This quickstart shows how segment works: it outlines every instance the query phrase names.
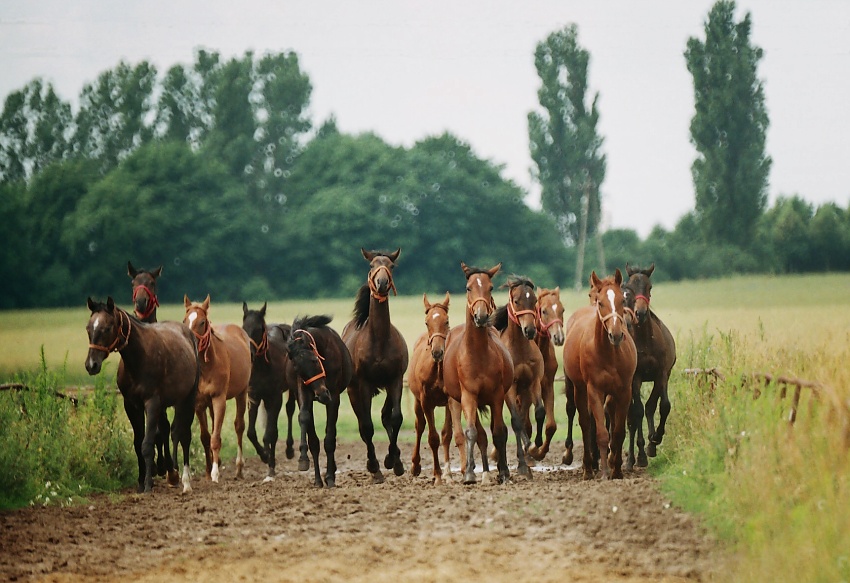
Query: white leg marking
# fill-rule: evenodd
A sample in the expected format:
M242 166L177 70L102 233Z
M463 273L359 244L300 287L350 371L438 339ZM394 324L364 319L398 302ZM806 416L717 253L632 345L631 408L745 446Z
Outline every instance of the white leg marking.
M220 473L219 467L217 462L214 462L212 467L211 474L211 478L214 483L219 483Z
M190 493L192 490L190 482L190 476L189 467L187 463L184 467L182 478L183 488L183 493Z

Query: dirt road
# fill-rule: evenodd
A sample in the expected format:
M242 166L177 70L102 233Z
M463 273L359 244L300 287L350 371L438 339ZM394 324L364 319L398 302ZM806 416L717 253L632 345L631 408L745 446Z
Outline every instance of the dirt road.
M36 508L0 513L0 580L21 581L345 581L365 582L436 581L483 579L490 581L666 582L710 580L719 553L691 517L672 507L642 470L628 473L623 481L581 481L580 470L558 465L560 452L553 452L535 469L533 481L515 479L507 485L431 485L431 469L424 459L422 477L388 475L385 484L374 485L365 469L365 447L359 443L340 443L337 458L340 469L335 490L312 488L312 473L298 473L295 460L280 460L277 480L263 484L265 468L256 457L247 460L245 480L234 480L232 466L225 469L219 485L195 475L192 494L184 495L158 481L152 495L99 496L85 506ZM410 446L402 451L409 463ZM431 457L426 444L422 457Z

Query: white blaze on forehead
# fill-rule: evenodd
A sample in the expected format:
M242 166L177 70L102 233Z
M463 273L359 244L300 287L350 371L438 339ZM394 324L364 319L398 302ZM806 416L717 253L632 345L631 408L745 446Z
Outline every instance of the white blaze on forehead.
M92 327L93 330L97 330L101 322L101 315L99 315L93 320Z
M188 318L190 327L194 322L197 318L198 314L194 311L189 314Z
M530 298L530 292L527 291L526 294L526 299Z
M614 314L614 318L616 319L617 315L616 316L615 299L616 295L614 291L615 290L609 289L607 292L607 296L609 300L611 307L612 314Z
M435 313L437 312L433 313L431 317L433 318L431 319L435 319L439 317L439 313Z
M480 276L476 278L477 283L480 288L483 288L483 284L482 279Z

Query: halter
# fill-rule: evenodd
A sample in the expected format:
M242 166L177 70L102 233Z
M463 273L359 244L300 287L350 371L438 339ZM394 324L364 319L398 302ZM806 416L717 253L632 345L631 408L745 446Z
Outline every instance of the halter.
M300 333L308 338L308 342L313 352L317 356L321 372L310 378L302 381L306 387L318 379L327 377L322 361L325 359L319 354L314 337L306 330L299 330Z
M510 300L507 305L507 310L510 321L517 325L517 326L521 326L518 319L519 316L525 315L529 314L534 315L536 328L539 321L539 312L535 309L531 309L521 310L517 312L513 307Z
M134 287L133 292L133 298L134 305L140 290L146 293L148 297L148 306L145 312L141 314L134 306L134 311L137 317L141 320L145 320L150 317L159 305L157 297L147 286L141 284Z
M550 336L549 329L552 326L557 323L563 325L562 319L556 318L551 321L547 323L544 323L542 317L542 310L539 304L536 307L537 326L537 330L540 335L548 337Z
M603 326L607 330L606 322L612 318L621 317L616 311L613 311L606 316L602 316L600 306L601 306L601 302L597 300L596 304L597 314L599 319ZM625 318L623 318L623 319L625 323Z
M130 317L122 310L118 310L119 318L118 332L114 341L107 347L91 343L90 343L88 348L102 351L108 354L114 351L119 351L124 349L128 345L132 327ZM127 322L127 332L125 336L122 331L125 317ZM118 344L123 339L123 343L119 349Z
M641 294L642 295L635 295L635 300L642 299L646 302L649 307L650 301L649 297L645 296Z
M482 297L477 298L471 302L467 301L467 307L469 312L473 312L475 306L478 302L482 302L486 304L487 311L488 315L492 313L496 308L495 302L491 295L489 304L486 299Z
M397 291L395 287L390 269L386 265L381 265L370 272L368 279L369 288L371 293L371 296L382 303L388 301L389 292L384 295L379 294L377 290L377 285L375 281L380 270L386 271L389 281L389 290L393 291L394 295L397 295Z
M447 334L439 332L435 332L429 335L427 342L427 345L430 347L435 337L441 337L445 342L447 339ZM435 304L431 306L431 309L438 308L443 309L448 316L448 308L440 304ZM430 313L430 309L428 310Z
M267 330L265 327L263 330L263 335L260 343L256 343L253 339L249 337L249 341L255 352L254 357L263 356L267 364L269 361L268 353L269 345Z
M203 334L199 334L190 327L190 330L198 341L198 354L204 353L204 362L208 362L208 354L207 350L210 345L212 330L211 322L207 318L206 325L206 329ZM203 312L206 316L206 312L200 308L195 307L194 309Z

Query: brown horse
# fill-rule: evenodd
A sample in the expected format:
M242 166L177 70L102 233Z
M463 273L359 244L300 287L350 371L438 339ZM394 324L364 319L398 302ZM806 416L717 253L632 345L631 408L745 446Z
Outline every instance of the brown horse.
M595 430L595 444L601 453L600 463L604 478L622 479L622 453L626 424L631 402L631 383L637 364L635 344L626 328L621 272L617 269L614 276L600 280L594 271L591 275L591 296L595 304L578 309L568 321L564 347L564 357L567 391L574 391L584 445L583 466L585 480L593 477L593 431ZM605 416L610 420L611 435L606 427Z
M175 411L171 431L173 446L173 459L177 460L177 446L179 441L183 451L183 493L191 491L189 465L192 417L200 374L197 349L194 337L188 327L179 322L142 323L114 305L110 296L106 303L96 302L89 297L87 303L91 313L87 326L89 348L85 366L90 376L100 373L104 361L111 352L119 352L121 359L118 367L117 384L123 397L125 411L133 429L135 450L138 464L138 491L150 492L153 485L154 445L158 421L164 407L174 407ZM177 485L177 471L175 467L168 467L168 484Z
M518 473L529 478L533 477L526 459L526 451L530 445L530 434L526 428L528 416L533 402L541 414L544 412L541 389L544 372L543 356L538 345L534 340L537 334L538 323L537 312L537 300L534 283L528 278L517 276L508 277L506 285L509 289L509 299L507 304L497 309L492 316L492 322L495 328L500 331L500 338L512 357L514 375L511 386L506 395L506 402L511 415L511 423L517 442Z
M296 319L291 328L291 333L287 346L289 365L298 385L299 419L302 436L302 455L306 457L307 446L312 456L314 469L314 486L319 487L334 487L336 470L335 456L336 442L336 430L341 394L349 384L353 370L351 356L345 344L335 330L328 326L331 320L330 316L309 316ZM324 447L327 460L327 467L323 483L319 468L319 442L315 427L312 404L314 400L326 406L326 432L324 440Z
M253 357L253 362L250 380L247 435L263 463L269 465L266 480L273 480L275 476L276 460L276 446L278 439L278 419L283 403L283 393L288 391L286 410L288 421L286 444L286 456L290 459L294 457L293 425L292 421L298 395L296 379L287 377L288 356L287 345L291 332L291 325L267 323L265 319L267 307L265 303L260 310L250 310L243 301L243 328L249 336ZM256 424L260 404L264 405L266 413L266 423L262 446L259 442L256 431ZM298 468L303 471L309 469L309 461L304 452Z
M137 318L142 322L153 323L157 321L157 308L159 304L157 294L157 280L162 274L162 265L153 270L137 269L128 261L128 274L132 281L134 312ZM170 424L165 410L163 410L158 424L156 440L156 465L157 475L165 477L167 468L173 466L168 445L168 438L170 431Z
M465 323L452 329L445 356L444 379L446 394L460 403L465 419L465 438L466 462L464 472L464 484L476 483L474 453L473 448L478 440L479 426L478 411L490 407L492 437L497 453L498 482L505 483L510 475L506 459L507 429L502 415L506 392L510 389L514 376L513 365L510 354L490 324L490 317L496 307L492 297L492 279L501 268L501 263L489 269L469 267L461 261L461 266L466 277L467 303ZM485 480L489 478L489 469L487 457L482 450L482 464ZM454 426L459 429L459 422Z
M434 485L442 484L442 472L438 455L440 439L435 426L434 411L436 407L445 407L448 403L448 398L443 389L443 359L449 331L449 309L450 297L447 291L444 300L440 303L430 303L425 293L423 297L426 330L417 340L412 351L408 377L408 385L414 400L416 438L413 451L411 472L414 477L421 474L420 442L427 422L428 432L428 443L432 451L434 464Z
M192 302L184 294L184 306L186 310L183 321L197 338L201 373L195 407L195 411L199 422L201 441L205 452L207 477L217 484L220 476L221 435L227 400L234 399L236 403L234 426L237 438L236 478L241 478L244 464L242 443L245 426L245 414L252 363L248 335L242 328L232 323L214 327L209 318L210 295L202 303ZM208 412L213 429L210 434L207 416Z
M652 283L650 279L655 267L654 262L648 269L632 268L627 262L626 269L629 278L623 287L626 308L632 310L635 317L629 327L637 348L637 367L632 383L632 403L629 418L629 452L626 464L627 470L636 464L644 468L648 463L647 455L655 458L657 445L661 444L665 431L666 421L671 408L668 393L669 378L676 360L675 342L668 328L650 308ZM653 387L645 406L649 442L644 452L643 426L644 406L641 400L641 384L649 381L653 381ZM654 422L655 410L660 398L660 421L656 430ZM635 435L637 433L638 455L636 460L634 455Z
M348 389L349 399L358 419L360 435L367 447L367 470L372 474L374 483L383 482L384 478L380 470L372 441L374 430L371 414L372 399L382 389L386 389L386 398L381 413L381 418L390 440L387 456L384 461L385 468L392 469L397 477L405 473L397 442L403 419L401 404L404 375L408 366L408 351L404 338L390 320L389 303L389 293L395 290L392 274L400 253L400 248L392 253L365 250L361 248L362 256L371 264L366 284L360 288L355 302L354 317L343 329L342 337L351 354L354 370Z
M537 297L538 330L535 339L543 357L544 371L541 383L542 409L535 407L536 431L534 443L528 448L528 455L537 460L542 460L549 451L550 445L557 428L554 411L554 381L559 366L554 347L564 345L564 333L563 322L564 308L560 300L560 287L552 289L540 288ZM544 437L544 420L545 422L545 440Z

